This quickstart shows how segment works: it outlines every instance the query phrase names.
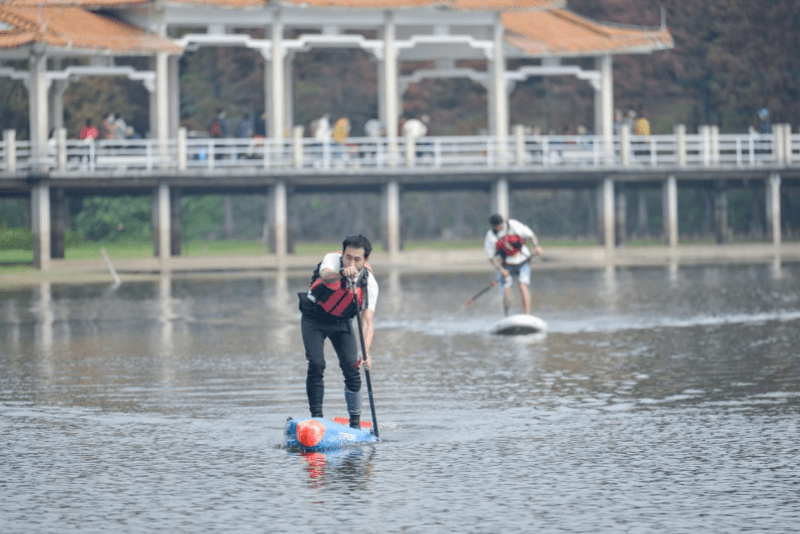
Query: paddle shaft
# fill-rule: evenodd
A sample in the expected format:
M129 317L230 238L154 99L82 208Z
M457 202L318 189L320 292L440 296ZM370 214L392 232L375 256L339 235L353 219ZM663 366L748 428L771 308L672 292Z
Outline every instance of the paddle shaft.
M379 431L375 408L370 373L366 366L364 369L368 395L375 437L379 439ZM361 312L360 308L356 315L359 335L359 339L362 351L362 361L366 363L367 357L361 316ZM351 289L357 304L358 300L355 288L355 284L351 279L350 283Z
M476 299L485 293L489 290L496 285L497 285L498 281L496 278L494 281L490 283L487 287L484 288L471 298L467 300L468 301L464 304L464 308L465 307L469 305Z

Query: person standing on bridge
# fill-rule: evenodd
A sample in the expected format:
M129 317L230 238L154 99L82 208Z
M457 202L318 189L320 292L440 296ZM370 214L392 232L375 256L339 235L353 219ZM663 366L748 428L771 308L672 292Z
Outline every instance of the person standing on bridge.
M494 214L489 217L490 228L487 232L484 243L484 248L490 262L498 273L498 280L502 285L504 293L503 297L504 315L510 315L511 289L515 279L519 287L524 314L530 314L531 306L531 300L529 291L530 277L530 268L529 264L532 256L542 254L536 235L528 226L514 219L505 220L500 214ZM527 246L526 241L530 242L533 251Z
M333 252L325 255L313 273L309 290L298 294L301 314L301 329L307 363L306 389L311 417L323 417L324 375L325 366L324 351L324 342L326 338L330 340L337 355L344 378L344 393L351 427L360 429L361 403L361 378L359 368L361 361L352 319L360 312L362 327L366 370L371 366L370 349L373 338L373 319L378 297L378 285L367 262L372 249L370 241L361 234L344 238L341 253Z

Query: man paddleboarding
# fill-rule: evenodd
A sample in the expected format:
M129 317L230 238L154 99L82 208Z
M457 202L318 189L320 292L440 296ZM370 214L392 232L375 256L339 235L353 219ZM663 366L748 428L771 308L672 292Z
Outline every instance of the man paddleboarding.
M491 263L498 273L498 281L503 284L504 295L503 302L505 315L510 315L511 289L515 280L518 282L523 308L525 315L530 315L531 301L528 287L530 283L530 269L529 265L532 255L538 255L542 254L536 235L528 226L514 219L505 220L500 214L492 214L489 220L491 228L487 232L484 243L485 251ZM533 254L527 245L526 241L530 242Z
M324 374L325 367L324 342L326 338L330 340L337 355L344 378L345 398L351 427L360 429L361 407L361 379L359 368L361 361L358 351L356 334L352 319L360 313L363 341L364 365L367 370L371 366L370 349L373 338L373 319L377 301L379 288L367 262L372 249L370 241L361 234L343 239L342 252L327 253L314 271L308 293L298 293L302 336L308 365L307 370L306 387L311 418L323 418Z

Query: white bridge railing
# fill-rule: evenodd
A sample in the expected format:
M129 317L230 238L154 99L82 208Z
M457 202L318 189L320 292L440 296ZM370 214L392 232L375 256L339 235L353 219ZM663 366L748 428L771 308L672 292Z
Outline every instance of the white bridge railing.
M29 141L17 140L13 130L5 130L0 149L0 172L38 172L57 171L89 176L93 173L137 173L151 171L232 171L245 169L318 173L386 169L444 170L448 169L543 168L578 168L587 170L613 166L652 168L681 166L690 167L755 167L773 164L800 164L800 134L792 134L789 125L774 125L772 134L719 134L717 127L701 127L698 134L687 134L682 126L676 127L674 135L632 136L626 128L609 142L602 136L555 135L551 136L525 135L519 126L503 143L493 136L439 136L397 139L393 146L387 138L350 137L342 144L332 140L322 142L302 136L302 130L297 129L291 139L279 140L258 138L238 139L187 138L185 130L181 130L178 137L162 143L155 139L82 141L67 139L63 129L43 147L34 147Z

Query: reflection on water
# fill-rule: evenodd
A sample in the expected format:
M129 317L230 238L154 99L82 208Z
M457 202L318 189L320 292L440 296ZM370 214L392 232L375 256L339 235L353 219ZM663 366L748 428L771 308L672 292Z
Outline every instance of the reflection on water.
M488 330L502 315L501 290L491 290L459 313L464 301L491 281L491 274L408 275L375 267L381 287L371 373L382 442L328 453L297 453L281 447L286 416L306 416L305 367L295 293L306 289L309 276L280 272L251 277L182 277L172 272L152 282L129 282L115 288L42 283L31 288L2 292L0 329L0 478L9 491L0 502L2 532L168 531L173 532L319 532L367 525L374 532L492 532L512 529L545 532L793 532L799 520L797 442L800 402L800 265L779 262L765 265L627 268L532 273L533 312L550 324L546 336L492 337ZM326 413L342 416L341 376L328 347Z

